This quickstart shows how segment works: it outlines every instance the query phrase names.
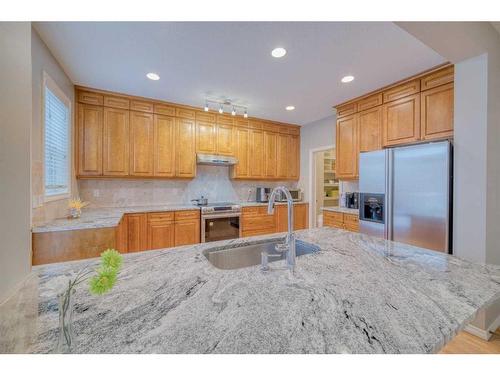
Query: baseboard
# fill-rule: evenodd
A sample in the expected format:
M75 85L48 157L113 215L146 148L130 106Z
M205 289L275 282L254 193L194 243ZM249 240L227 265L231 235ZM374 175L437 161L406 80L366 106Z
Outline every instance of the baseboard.
M490 330L484 330L477 327L471 324L467 324L463 330L482 339L488 342L492 335L489 331Z

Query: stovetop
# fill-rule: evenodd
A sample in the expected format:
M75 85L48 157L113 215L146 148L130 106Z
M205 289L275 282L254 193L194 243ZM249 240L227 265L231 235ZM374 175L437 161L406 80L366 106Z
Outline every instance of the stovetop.
M241 211L241 206L238 204L231 202L213 202L215 203L210 203L206 205L201 206L200 205L202 214L213 213L237 212Z

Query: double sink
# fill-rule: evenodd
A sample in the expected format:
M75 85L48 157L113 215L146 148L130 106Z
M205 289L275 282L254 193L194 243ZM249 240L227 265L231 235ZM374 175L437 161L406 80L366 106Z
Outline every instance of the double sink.
M284 260L287 254L276 251L276 245L284 243L284 239L274 239L246 245L207 249L203 251L204 255L213 266L219 269L230 270L253 266L261 264L262 252L268 253L269 258L269 262ZM296 256L301 256L307 254L317 253L321 249L313 244L296 239Z

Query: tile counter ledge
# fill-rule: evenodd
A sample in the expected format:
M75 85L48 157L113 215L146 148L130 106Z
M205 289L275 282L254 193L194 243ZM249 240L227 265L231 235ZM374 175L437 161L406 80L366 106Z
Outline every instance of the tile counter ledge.
M348 208L346 207L333 206L331 207L322 207L321 210L326 211L337 212L342 213L359 215L359 209Z
M32 233L39 233L59 231L85 229L90 229L116 227L119 223L123 215L127 213L154 212L162 212L188 210L195 210L200 208L193 205L185 204L183 205L166 205L144 206L117 207L101 208L83 208L81 217L77 219L60 218L44 224L36 225L32 228Z
M277 235L254 237L125 255L124 266L116 286L109 294L98 297L89 294L84 286L77 291L74 327L77 338L76 353L430 353L437 352L482 309L500 297L500 267L478 265L451 256L356 233L327 228L296 231L298 239L316 244L321 248L320 252L298 257L295 276L290 276L287 271L275 269L263 274L257 266L233 270L219 270L212 266L202 254L203 249L252 242ZM3 330L4 348L0 339L0 353L15 346L16 335L27 336L26 330L31 327L33 340L23 351L33 353L51 353L56 345L58 330L58 312L56 295L68 276L93 260L45 266L34 268L31 282L24 286L16 296L17 302L0 306L0 323L17 318L18 326L11 324L8 331ZM20 314L26 317L23 325Z

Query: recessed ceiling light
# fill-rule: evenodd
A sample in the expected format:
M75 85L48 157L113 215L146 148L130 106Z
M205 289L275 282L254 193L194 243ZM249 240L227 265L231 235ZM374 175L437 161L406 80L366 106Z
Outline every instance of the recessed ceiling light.
M271 55L276 58L280 58L286 55L287 52L285 48L279 47L277 47L271 51Z
M354 80L354 76L350 75L346 75L348 76L344 76L341 80L342 83L346 83L350 82Z
M295 107L291 105L289 106L287 106L286 109L287 111L291 111L295 109Z
M160 79L160 76L158 74L150 72L145 76L151 80L155 80L155 81Z

